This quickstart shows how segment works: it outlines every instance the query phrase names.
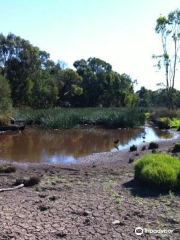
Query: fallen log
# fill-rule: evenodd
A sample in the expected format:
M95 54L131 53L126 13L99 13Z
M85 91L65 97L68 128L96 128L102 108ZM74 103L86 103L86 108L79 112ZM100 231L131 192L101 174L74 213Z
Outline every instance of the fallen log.
M7 126L0 126L0 131L6 131L10 130L13 131L23 131L25 128L25 124L24 126L14 125L9 125Z
M11 191L24 187L24 184L21 184L15 187L9 188L4 188L0 189L0 192L9 191Z

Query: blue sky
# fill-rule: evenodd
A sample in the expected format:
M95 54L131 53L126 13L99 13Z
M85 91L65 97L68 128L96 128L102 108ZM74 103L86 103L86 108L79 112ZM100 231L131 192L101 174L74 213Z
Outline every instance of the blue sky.
M157 72L157 69L152 66L156 63L151 58L152 54L161 54L161 40L154 30L156 24L156 20L161 14L166 15L170 12L180 7L180 0L0 0L0 31L5 35L11 32L28 40L34 45L50 53L51 59L65 61L69 67L73 67L73 62L82 58L97 57L102 59L111 64L114 70L120 73L125 73L130 75L133 79L137 79L138 83L137 89L143 86L152 89L157 89L156 83L164 81L164 72ZM180 89L180 76L178 74L175 87Z

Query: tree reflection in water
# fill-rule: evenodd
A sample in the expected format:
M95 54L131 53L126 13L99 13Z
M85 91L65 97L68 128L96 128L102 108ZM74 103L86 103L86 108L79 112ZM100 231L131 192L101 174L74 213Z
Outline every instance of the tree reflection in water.
M79 157L87 156L93 153L113 151L117 151L117 146L114 145L114 140L119 139L118 146L119 150L125 149L129 148L130 145L135 144L137 145L143 142L142 135L146 131L146 142L155 141L161 138L170 138L170 133L162 131L153 129L148 127L139 129L118 129L114 130L104 129L84 129L52 130L46 130L35 127L31 127L22 133L18 133L10 132L0 135L0 158L6 160L14 161L33 162L70 162L74 161Z

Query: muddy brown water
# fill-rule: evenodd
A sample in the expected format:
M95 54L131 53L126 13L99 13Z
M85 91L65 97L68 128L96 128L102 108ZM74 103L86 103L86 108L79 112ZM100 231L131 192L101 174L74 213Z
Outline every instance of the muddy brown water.
M148 127L137 129L118 129L114 130L100 129L79 129L57 130L46 130L35 127L29 127L23 132L8 132L0 135L0 160L22 162L61 163L74 162L77 158L86 156L94 153L107 152L112 152L124 149L128 149L133 144L139 145L145 140L146 142L155 141L162 139L167 139L171 137L170 132L162 131ZM115 140L119 140L118 144L114 144ZM145 139L141 138L145 135Z

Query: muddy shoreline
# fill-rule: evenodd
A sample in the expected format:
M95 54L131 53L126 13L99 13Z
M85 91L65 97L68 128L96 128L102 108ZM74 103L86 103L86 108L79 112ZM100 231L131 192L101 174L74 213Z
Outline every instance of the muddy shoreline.
M11 187L17 179L23 179L34 175L40 179L40 183L31 187L25 187L9 192L0 192L0 239L27 240L37 240L41 239L46 240L52 239L81 240L106 240L157 239L166 239L179 240L180 232L180 200L179 193L172 193L160 194L140 185L134 181L134 170L133 163L129 163L130 158L135 161L144 154L152 152L152 150L141 151L142 145L134 152L127 150L111 153L98 153L80 159L75 163L48 165L50 164L18 163L12 163L17 169L16 173L0 174L0 188ZM180 138L180 134L173 131L177 137L170 140L160 141L158 152L163 152L167 153ZM135 234L136 227L141 227L144 229L162 229L172 230L172 233L144 233L140 236ZM144 143L143 145L148 145L148 143Z

